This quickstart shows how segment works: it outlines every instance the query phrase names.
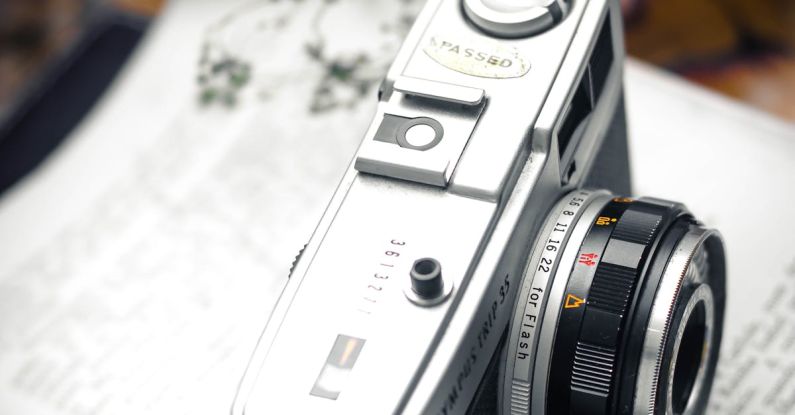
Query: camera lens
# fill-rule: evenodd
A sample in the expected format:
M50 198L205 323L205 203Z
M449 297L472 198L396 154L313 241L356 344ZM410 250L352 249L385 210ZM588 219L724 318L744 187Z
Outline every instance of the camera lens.
M504 348L501 391L503 414L681 414L702 413L706 407L719 349L725 302L725 267L722 241L716 232L706 229L680 204L655 199L615 197L604 191L578 190L564 197L550 213L539 235L527 265Z

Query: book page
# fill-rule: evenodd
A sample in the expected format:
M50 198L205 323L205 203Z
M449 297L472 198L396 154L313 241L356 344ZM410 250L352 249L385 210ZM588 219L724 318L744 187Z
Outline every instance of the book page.
M626 85L628 115L631 138L631 161L636 192L684 202L697 216L722 233L727 250L728 296L720 361L711 399L710 414L795 414L795 262L795 195L792 191L795 174L795 126L691 85L643 65L635 63L629 66Z

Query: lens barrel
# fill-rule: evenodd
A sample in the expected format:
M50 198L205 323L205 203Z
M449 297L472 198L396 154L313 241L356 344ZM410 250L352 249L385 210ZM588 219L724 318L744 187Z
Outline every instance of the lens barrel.
M528 262L507 336L501 393L503 414L613 414L702 413L706 406L719 348L725 303L725 272L723 246L718 234L701 226L681 204L654 199L634 199L615 197L604 191L577 190L564 197L550 213Z

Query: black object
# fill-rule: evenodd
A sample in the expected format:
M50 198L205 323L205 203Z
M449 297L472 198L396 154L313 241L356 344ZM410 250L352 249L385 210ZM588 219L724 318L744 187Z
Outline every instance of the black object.
M637 299L639 305L634 308L635 316L631 318L626 330L631 333L640 333L644 331L651 314L654 298L664 272L669 260L680 240L690 229L694 222L687 218L674 223L667 231L658 245L654 260L648 270L643 288ZM627 336L624 348L622 366L618 369L620 379L616 393L616 413L627 414L632 412L635 395L635 389L642 353L644 336Z
M89 25L68 53L51 64L27 92L17 102L0 126L0 195L39 165L84 118L111 83L143 35L149 22L147 18L120 13L104 12L89 20Z
M423 258L415 261L411 269L410 273L412 289L421 299L433 299L442 295L444 288L441 271L441 265L436 259L430 258Z
M638 201L631 202L618 199L608 203L600 215L605 221L601 226L597 222L586 237L583 249L598 231L609 229L611 233L604 252L600 255L591 281L578 281L572 274L566 292L588 299L584 306L561 313L550 370L549 409L552 413L572 412L582 414L610 414L618 383L617 372L621 372L625 342L632 336L644 333L645 326L639 333L630 333L625 328L637 309L638 302L633 300L644 291L640 287L648 288L644 276L664 230L669 228L683 213L680 206L663 207ZM626 204L626 210L619 215L609 211Z
M606 335L614 339L618 330L610 326L618 323L611 313L603 313L601 305L614 305L613 298L604 298L596 304L591 303L600 296L592 289L597 284L596 291L600 291L597 282L601 277L615 273L606 270L601 261L605 256L605 252L617 224L607 220L604 225L592 227L579 249L578 258L600 265L575 267L571 272L566 290L567 296L565 300L566 312L560 314L559 320L560 324L557 332L549 379L549 401L554 402L562 402L565 407L569 407L570 381L573 389L592 386L591 382L582 383L580 377L583 369L588 373L592 370L588 365L594 355L599 355L599 361L607 357L603 351L595 349L603 345L576 341L582 336L581 329L590 329L597 341ZM622 218L629 207L627 203L610 202L599 215L605 218ZM582 301L587 298L586 306L570 307L570 302ZM593 372L601 379L601 365ZM578 356L578 362L572 367L574 356ZM608 295L613 291L609 289L601 291ZM569 365L560 371L557 367ZM555 385L560 385L559 391L555 389ZM606 382L610 383L609 372ZM596 385L597 389L603 385Z

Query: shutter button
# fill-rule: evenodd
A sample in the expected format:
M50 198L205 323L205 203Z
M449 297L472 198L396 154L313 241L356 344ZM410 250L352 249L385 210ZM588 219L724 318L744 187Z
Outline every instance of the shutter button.
M493 35L504 37L524 37L539 33L552 27L562 20L569 8L567 0L463 0L466 15L473 23L484 31Z

